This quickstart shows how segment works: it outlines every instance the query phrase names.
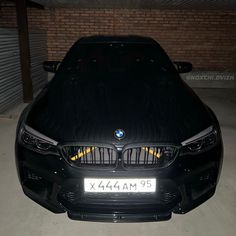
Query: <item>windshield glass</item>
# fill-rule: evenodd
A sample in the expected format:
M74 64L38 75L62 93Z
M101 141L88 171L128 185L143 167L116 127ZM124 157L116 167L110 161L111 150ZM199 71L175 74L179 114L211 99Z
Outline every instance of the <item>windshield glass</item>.
M165 53L158 45L152 44L128 43L93 43L89 44L79 44L74 46L69 52L66 56L61 66L60 70L77 74L99 73L136 72L136 73L142 71L146 73L151 72L167 72L173 71L173 66L167 55Z

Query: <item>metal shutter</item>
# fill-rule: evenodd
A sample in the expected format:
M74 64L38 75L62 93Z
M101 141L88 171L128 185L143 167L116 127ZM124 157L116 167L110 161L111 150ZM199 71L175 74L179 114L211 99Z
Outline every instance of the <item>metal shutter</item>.
M15 29L0 28L0 113L23 101L23 96L22 85L21 74L20 57L19 53L18 34L17 30Z
M0 113L1 113L9 109L15 105L23 102L23 92L21 76L21 70L19 49L18 34L17 29L9 28L0 28ZM47 72L44 71L42 65L43 61L47 59L47 40L45 31L32 31L29 33L30 47L31 75L33 85L33 89L34 95L40 89L47 83Z
M47 72L43 70L43 61L47 60L47 36L46 31L31 31L29 32L30 50L31 72L31 76L33 85L33 92L35 93L44 86L46 85L47 81Z

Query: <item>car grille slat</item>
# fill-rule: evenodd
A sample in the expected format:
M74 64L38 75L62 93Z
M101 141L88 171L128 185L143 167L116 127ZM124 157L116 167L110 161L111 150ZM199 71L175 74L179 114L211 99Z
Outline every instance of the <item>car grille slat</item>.
M152 157L152 164L154 164L156 160L153 152Z
M87 146L83 146L69 145L67 146L63 146L62 150L63 154L68 161L72 164L78 167L91 167L95 166L108 167L115 167L116 163L116 150L112 148L105 147Z
M91 153L92 157L92 164L96 164L96 157L94 152Z
M123 151L123 163L124 167L129 168L161 168L166 167L172 163L177 155L178 151L178 147L170 145L158 145L154 146L147 146L127 148Z

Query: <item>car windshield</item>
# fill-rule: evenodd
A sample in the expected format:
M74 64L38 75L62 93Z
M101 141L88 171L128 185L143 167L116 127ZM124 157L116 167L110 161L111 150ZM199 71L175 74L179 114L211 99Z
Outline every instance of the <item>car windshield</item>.
M173 66L167 55L165 53L158 45L145 43L139 44L141 43L91 43L89 44L78 44L72 47L72 48L66 56L62 64L60 69L63 71L77 73L79 74L98 73L137 72L135 73L142 71L146 73L151 72L167 72L173 71Z

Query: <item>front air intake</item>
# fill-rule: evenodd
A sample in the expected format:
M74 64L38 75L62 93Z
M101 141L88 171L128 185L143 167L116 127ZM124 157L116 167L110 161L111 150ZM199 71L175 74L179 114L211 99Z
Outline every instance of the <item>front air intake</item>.
M69 145L71 146L64 146L62 150L63 154L70 163L75 166L80 167L95 167L99 166L104 167L115 167L117 159L116 150L111 147L88 146L73 145Z
M145 146L127 147L123 152L123 163L124 167L129 168L163 168L168 166L174 161L176 156L177 156L178 151L178 147L170 145L154 145L156 146L143 145Z

